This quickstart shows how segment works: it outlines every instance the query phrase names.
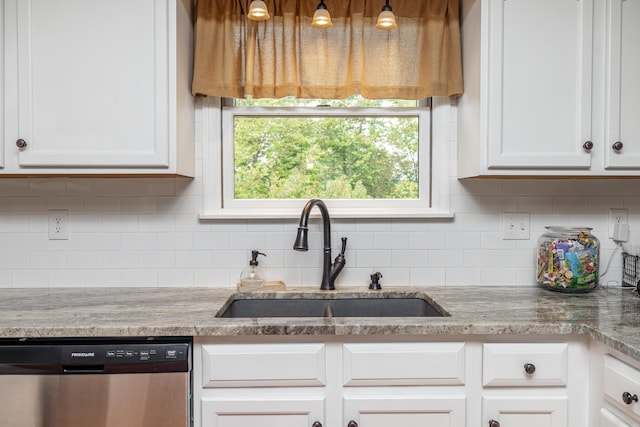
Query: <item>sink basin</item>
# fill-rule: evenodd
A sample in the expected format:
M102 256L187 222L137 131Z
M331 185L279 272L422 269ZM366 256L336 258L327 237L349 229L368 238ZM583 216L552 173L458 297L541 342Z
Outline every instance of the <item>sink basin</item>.
M422 298L416 297L381 298L273 298L235 299L216 317L229 318L289 317L436 317L449 316L449 314L436 304Z

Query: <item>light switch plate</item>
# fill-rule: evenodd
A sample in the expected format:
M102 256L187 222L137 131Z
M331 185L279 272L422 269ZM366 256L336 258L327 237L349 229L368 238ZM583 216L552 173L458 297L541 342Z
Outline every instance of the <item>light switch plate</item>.
M502 226L503 224L503 240L528 240L530 237L530 213L503 213Z

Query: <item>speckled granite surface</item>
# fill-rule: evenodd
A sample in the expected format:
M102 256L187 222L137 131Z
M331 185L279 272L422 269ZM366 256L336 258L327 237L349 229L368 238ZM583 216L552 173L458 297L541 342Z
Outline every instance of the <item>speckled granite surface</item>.
M33 337L132 336L240 336L263 335L429 335L488 334L557 335L576 334L589 336L640 361L640 296L625 289L598 289L588 294L572 295L556 293L535 287L502 287L409 288L388 287L380 291L368 291L364 288L347 288L338 291L321 292L311 288L292 288L282 292L258 292L250 295L259 298L277 298L306 295L316 298L332 298L338 293L353 297L362 295L379 298L387 298L405 295L416 295L432 299L451 315L447 317L413 318L285 318L221 319L214 316L229 303L236 291L232 288L184 288L0 289L0 338Z

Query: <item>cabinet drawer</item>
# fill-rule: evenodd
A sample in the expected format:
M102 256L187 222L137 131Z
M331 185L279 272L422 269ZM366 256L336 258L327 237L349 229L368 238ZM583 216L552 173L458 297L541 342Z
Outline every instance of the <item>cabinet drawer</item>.
M568 343L488 343L483 345L483 386L565 386L567 382L568 360Z
M630 427L629 425L619 418L614 414L607 410L608 409L601 408L600 413L600 422L599 427Z
M604 393L605 399L620 409L626 414L640 421L640 403L636 400L640 393L640 371L633 367L609 355L604 355ZM628 399L629 403L625 403L625 397L622 396L628 392Z
M295 386L321 386L325 384L325 345L320 343L311 343L307 344L235 344L203 345L203 376L202 381L204 387L238 387Z
M343 382L344 386L380 385L463 385L465 380L465 348L464 343L382 343L374 344L352 343L343 345Z

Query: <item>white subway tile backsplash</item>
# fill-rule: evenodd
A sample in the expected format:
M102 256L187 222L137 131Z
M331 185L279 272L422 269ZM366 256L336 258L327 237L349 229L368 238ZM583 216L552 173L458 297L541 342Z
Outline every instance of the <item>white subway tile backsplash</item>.
M271 220L200 220L198 216L203 207L203 142L202 111L196 110L196 178L56 178L0 178L0 287L108 286L235 286L241 270L248 264L252 248L268 254L260 260L269 280L282 280L290 286L300 285L319 288L323 262L321 221L317 218L310 220L309 252L292 251L299 218ZM348 237L345 268L337 280L337 286L367 286L372 272L381 271L383 285L446 286L465 286L479 284L502 286L535 286L537 239L547 225L590 226L601 241L601 265L611 261L605 280L620 282L622 263L620 250L608 236L608 209L621 207L629 209L630 241L624 245L627 250L640 251L640 179L456 179L455 119L452 119L449 164L450 206L456 217L444 219L332 219L332 261L338 253L341 237ZM529 240L502 240L502 216L503 212L527 212L531 214L531 231ZM69 240L48 240L48 215L50 209L69 210Z
M411 268L410 271L411 277L409 285L416 286L446 286L446 268Z
M158 286L158 274L159 274L157 269L149 269L136 268L132 269L122 269L122 280L123 286L139 287L147 287Z
M194 286L195 280L195 275L192 269L163 269L159 270L157 286L165 286L190 287Z
M46 197L59 196L64 196L66 193L66 182L64 179L50 178L36 178L29 180L29 196L42 196Z
M11 283L11 287L41 288L45 288L49 287L49 270L21 269L13 269L12 272Z
M85 198L85 213L100 214L116 214L120 213L120 199L116 197L95 197L91 196Z
M432 268L464 267L464 251L460 250L448 250L442 249L440 250L429 250L427 253L427 265Z
M88 287L112 287L123 286L122 277L122 271L115 269L104 268L106 269L88 270L84 270L84 284Z
M156 233L121 233L122 239L122 243L123 247L127 250L138 250L141 254L146 252L155 250L157 247L157 237Z
M175 216L168 214L157 214L155 215L139 215L138 218L139 230L142 232L171 232L175 230Z
M23 179L7 178L0 180L0 194L3 199L0 205L0 211L5 204L6 198L13 196L23 196L28 194L29 188L29 180Z
M138 268L140 265L139 259L140 253L134 250L125 250L121 251L106 251L104 254L104 265L105 269L121 270L124 269Z
M66 267L74 269L102 269L104 266L104 253L97 251L68 251L63 254L66 255L66 261L65 263Z
M410 250L391 250L391 266L398 268L425 267L427 264L427 250Z
M102 229L104 232L117 233L123 233L136 232L140 231L139 218L137 215L105 215L101 217L102 221Z
M43 197L9 197L9 203L11 207L9 212L16 214L25 214L44 213L48 210L48 206L47 199Z
M0 218L0 233L8 233L12 232L17 233L26 233L30 231L30 215L2 215ZM43 216L38 217L43 219Z
M216 232L204 231L202 232L197 232L193 233L193 249L229 249L230 233L226 232Z
M449 233L445 233L445 240L444 249L471 249L480 247L482 232L451 232Z
M391 258L392 260L391 252L393 251L387 250L359 250L356 255L355 260L356 260L355 265L360 268L367 268L382 269L386 267L392 267Z
M101 194L103 191L103 179L95 178L84 178L82 179L68 179L66 183L66 192L67 196L93 196L97 194Z
M373 248L376 249L390 250L407 248L409 241L409 233L405 231L391 231L387 232L374 232L373 235L374 239L373 244Z
M124 178L113 178L109 179L105 179L103 182L103 189L102 194L105 196L140 196L139 187L139 180L134 180L133 183L130 179Z
M444 248L445 242L445 232L433 232L421 232L411 233L409 236L409 240L408 249L439 249Z
M210 268L213 266L212 261L212 254L208 251L180 250L176 252L176 267L180 269L195 269Z
M60 270L49 270L49 287L82 287L86 286L84 278L84 272L80 270L76 269L64 269Z
M168 268L175 267L176 261L176 255L174 251L162 251L156 250L141 253L139 260L141 268L146 269L153 269Z

